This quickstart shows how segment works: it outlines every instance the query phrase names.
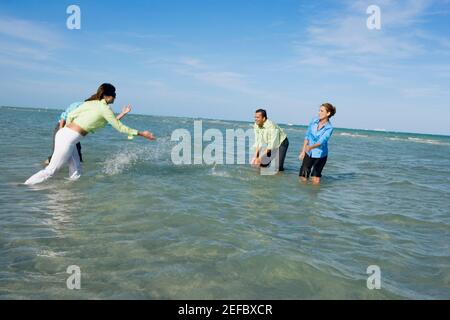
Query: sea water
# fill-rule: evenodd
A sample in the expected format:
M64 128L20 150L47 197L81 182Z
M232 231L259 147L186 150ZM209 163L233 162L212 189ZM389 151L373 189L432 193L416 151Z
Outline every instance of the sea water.
M108 126L82 140L83 176L77 181L69 181L67 168L45 183L33 187L22 185L25 180L42 168L42 163L51 153L52 132L60 111L43 109L1 108L0 127L0 299L423 299L450 298L450 136L440 136L342 129L335 129L329 144L330 153L320 186L300 183L298 154L306 130L304 126L283 126L290 141L284 172L274 176L264 176L247 164L175 165L170 158L176 142L170 140L173 130L183 128L192 131L195 119L127 114L124 123L134 128L151 130L159 139L153 143L139 137L131 141ZM203 119L203 128L217 128L225 135L226 129L248 129L252 123ZM80 290L70 290L67 285L69 265L80 269ZM378 266L381 289L368 289L369 266Z

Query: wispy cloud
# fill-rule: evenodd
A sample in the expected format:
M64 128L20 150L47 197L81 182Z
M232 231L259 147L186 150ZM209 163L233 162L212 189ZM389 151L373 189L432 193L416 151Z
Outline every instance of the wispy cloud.
M64 54L67 44L66 39L61 32L53 30L49 24L45 23L7 16L0 16L0 65L4 68L8 68L12 70L25 70L41 78L41 88L45 83L44 79L48 76L53 77L60 77L84 79L88 79L96 77L104 77L104 73L99 70L87 70L82 66L76 65L68 58ZM55 86L60 86L59 81L46 82Z
M48 48L53 48L61 46L61 38L58 34L51 30L48 26L27 20L4 16L0 16L0 34L9 38L9 39L22 40L36 44Z
M205 67L199 59L196 59L188 57L183 57L178 61L183 65L185 65L190 67L201 68L205 68Z
M375 3L381 8L381 30L369 30L366 26L366 9L374 1L364 1L348 2L337 14L324 21L312 23L305 32L305 38L300 41L293 41L293 47L299 56L295 64L301 67L309 66L319 68L326 68L328 72L352 72L351 74L364 78L371 84L380 85L393 83L390 72L384 72L393 68L400 68L405 63L410 63L411 59L425 56L431 52L445 54L450 40L420 29L428 11L434 3L430 0L408 0L402 1L380 0ZM425 38L432 46L425 46L424 41Z
M242 73L226 70L208 65L198 59L187 57L179 58L178 64L175 69L176 72L183 75L191 77L207 85L211 85L223 89L253 95L262 93L252 87L248 81L248 77Z
M365 13L368 6L374 4L380 7L382 11L382 21L385 28L390 28L407 27L422 22L428 11L431 7L433 3L433 0L379 0L375 1L371 0L359 0L350 2L349 9L355 13L360 12Z
M365 10L373 2L367 1L358 1L348 6L343 15L340 11L339 16L328 19L324 22L315 23L307 29L307 39L305 47L319 49L321 54L330 57L341 58L345 56L360 57L380 57L392 59L403 58L422 53L424 49L414 38L414 34L411 34L411 29L416 21L422 16L429 4L429 0L402 1L403 6L399 5L401 1L383 1L378 1L381 11L382 30L369 30L366 26L367 15ZM299 50L304 46L294 43Z
M63 74L67 73L67 70L62 70L58 67L58 63L55 59L54 54L63 47L62 35L54 31L46 24L5 16L0 16L0 64L10 67L26 70L37 70L47 72Z
M38 46L30 45L3 40L0 39L0 46L2 55L16 58L25 58L29 60L36 60L40 61L49 59L50 53L48 50L44 50Z
M428 86L426 87L406 88L401 89L401 91L402 95L406 98L426 98L438 96L441 94L442 90L443 89L437 86Z

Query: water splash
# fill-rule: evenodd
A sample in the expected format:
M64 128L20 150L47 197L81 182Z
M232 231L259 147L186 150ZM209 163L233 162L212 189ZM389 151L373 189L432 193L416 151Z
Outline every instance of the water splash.
M121 151L107 159L104 164L102 172L107 175L114 175L119 174L128 169L136 163L139 157L139 153L143 151L139 150L125 150Z
M148 146L143 147L135 145L123 149L104 160L102 172L107 175L115 175L120 174L141 162L164 163L171 163L170 155L173 144L169 137L163 137Z

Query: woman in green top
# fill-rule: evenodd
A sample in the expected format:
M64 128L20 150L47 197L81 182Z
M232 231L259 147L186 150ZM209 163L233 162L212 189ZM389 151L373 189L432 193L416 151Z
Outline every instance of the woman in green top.
M33 185L43 182L51 177L67 163L69 164L69 178L75 180L79 178L81 174L81 168L80 159L75 145L85 136L89 133L93 133L94 131L103 127L108 123L114 128L120 132L128 135L129 140L136 136L141 136L149 140L156 140L151 132L147 131L140 132L124 125L118 120L109 106L113 103L116 97L115 86L105 83L98 88L97 93L92 96L88 99L79 107L75 110L69 113L66 126L57 132L55 139L55 148L50 162L48 166L31 177L24 183L27 185Z

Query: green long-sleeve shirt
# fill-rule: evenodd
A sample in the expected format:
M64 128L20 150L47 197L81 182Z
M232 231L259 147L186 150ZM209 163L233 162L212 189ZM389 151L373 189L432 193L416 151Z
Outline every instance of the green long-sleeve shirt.
M128 127L124 125L118 120L109 106L104 99L102 100L97 100L84 102L81 106L69 113L67 117L67 125L73 122L89 133L92 133L96 130L104 127L108 122L114 128L120 132L128 135L128 138L131 139L138 134L137 130Z
M279 147L281 144L287 137L282 128L281 129L278 125L267 119L264 123L262 127L259 127L256 123L254 124L255 142L253 148L259 150L263 144L267 144L267 149L272 150Z

